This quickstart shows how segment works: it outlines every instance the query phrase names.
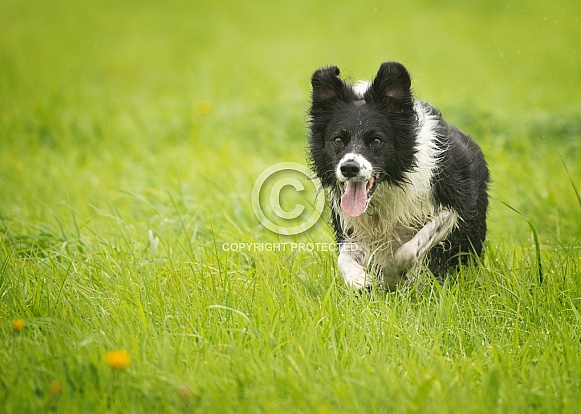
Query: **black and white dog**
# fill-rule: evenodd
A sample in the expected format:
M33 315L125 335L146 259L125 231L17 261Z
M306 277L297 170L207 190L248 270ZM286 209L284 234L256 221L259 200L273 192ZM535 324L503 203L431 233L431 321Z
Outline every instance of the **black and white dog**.
M443 277L449 268L467 260L468 254L481 254L486 232L489 172L481 150L476 143L454 126L447 123L436 108L413 98L409 73L401 63L387 62L381 65L373 82L348 83L339 78L339 68L332 66L317 70L312 77L312 105L310 109L310 129L309 146L311 166L329 194L335 231L339 248L338 268L347 285L357 289L370 288L374 274L385 287L392 289L398 286L409 287L426 267L438 278Z

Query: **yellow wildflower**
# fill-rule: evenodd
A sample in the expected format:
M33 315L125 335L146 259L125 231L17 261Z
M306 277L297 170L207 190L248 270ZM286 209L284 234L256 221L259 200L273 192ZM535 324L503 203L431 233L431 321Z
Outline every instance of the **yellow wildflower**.
M210 102L205 100L198 100L193 103L193 109L194 113L200 115L204 116L208 116L212 111L212 107Z
M56 396L60 396L62 393L63 389L63 385L61 381L55 379L50 383L49 390L51 395Z
M193 398L193 390L187 386L180 386L178 390L178 394L180 399L183 403L187 405L191 403Z
M121 370L125 368L129 365L130 361L130 356L128 352L123 350L113 350L115 351L110 351L105 354L104 359L107 364L111 368L117 370Z
M25 324L24 320L22 319L15 319L12 323L12 328L14 332L18 332L22 330Z

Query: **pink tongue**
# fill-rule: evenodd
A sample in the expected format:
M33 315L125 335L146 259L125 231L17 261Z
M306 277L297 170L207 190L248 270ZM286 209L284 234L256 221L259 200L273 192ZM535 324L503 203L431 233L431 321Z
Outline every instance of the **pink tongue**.
M352 217L359 217L365 210L367 201L366 182L359 182L347 181L345 184L345 191L341 198L341 205L346 214Z

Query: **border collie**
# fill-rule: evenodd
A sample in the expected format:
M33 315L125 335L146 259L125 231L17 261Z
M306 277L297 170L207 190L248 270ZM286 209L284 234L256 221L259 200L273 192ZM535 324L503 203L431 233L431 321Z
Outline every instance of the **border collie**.
M480 255L486 234L489 172L481 150L475 142L453 125L447 123L437 109L427 103L414 99L411 90L411 78L405 67L398 62L385 62L380 67L374 81L351 84L339 78L340 70L334 66L319 69L312 76L312 104L310 110L309 154L312 168L329 194L333 224L339 248L338 269L348 286L358 290L371 287L374 275L385 288L411 287L426 268L437 278L443 278L449 269L467 261L471 254Z

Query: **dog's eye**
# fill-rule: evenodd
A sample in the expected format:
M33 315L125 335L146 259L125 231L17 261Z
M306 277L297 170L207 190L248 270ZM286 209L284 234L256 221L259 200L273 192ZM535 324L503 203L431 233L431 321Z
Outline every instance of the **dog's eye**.
M380 146L383 142L381 139L376 137L371 142L371 146L376 147Z
M342 138L340 137L335 137L333 141L336 146L343 146L344 144L344 142Z

